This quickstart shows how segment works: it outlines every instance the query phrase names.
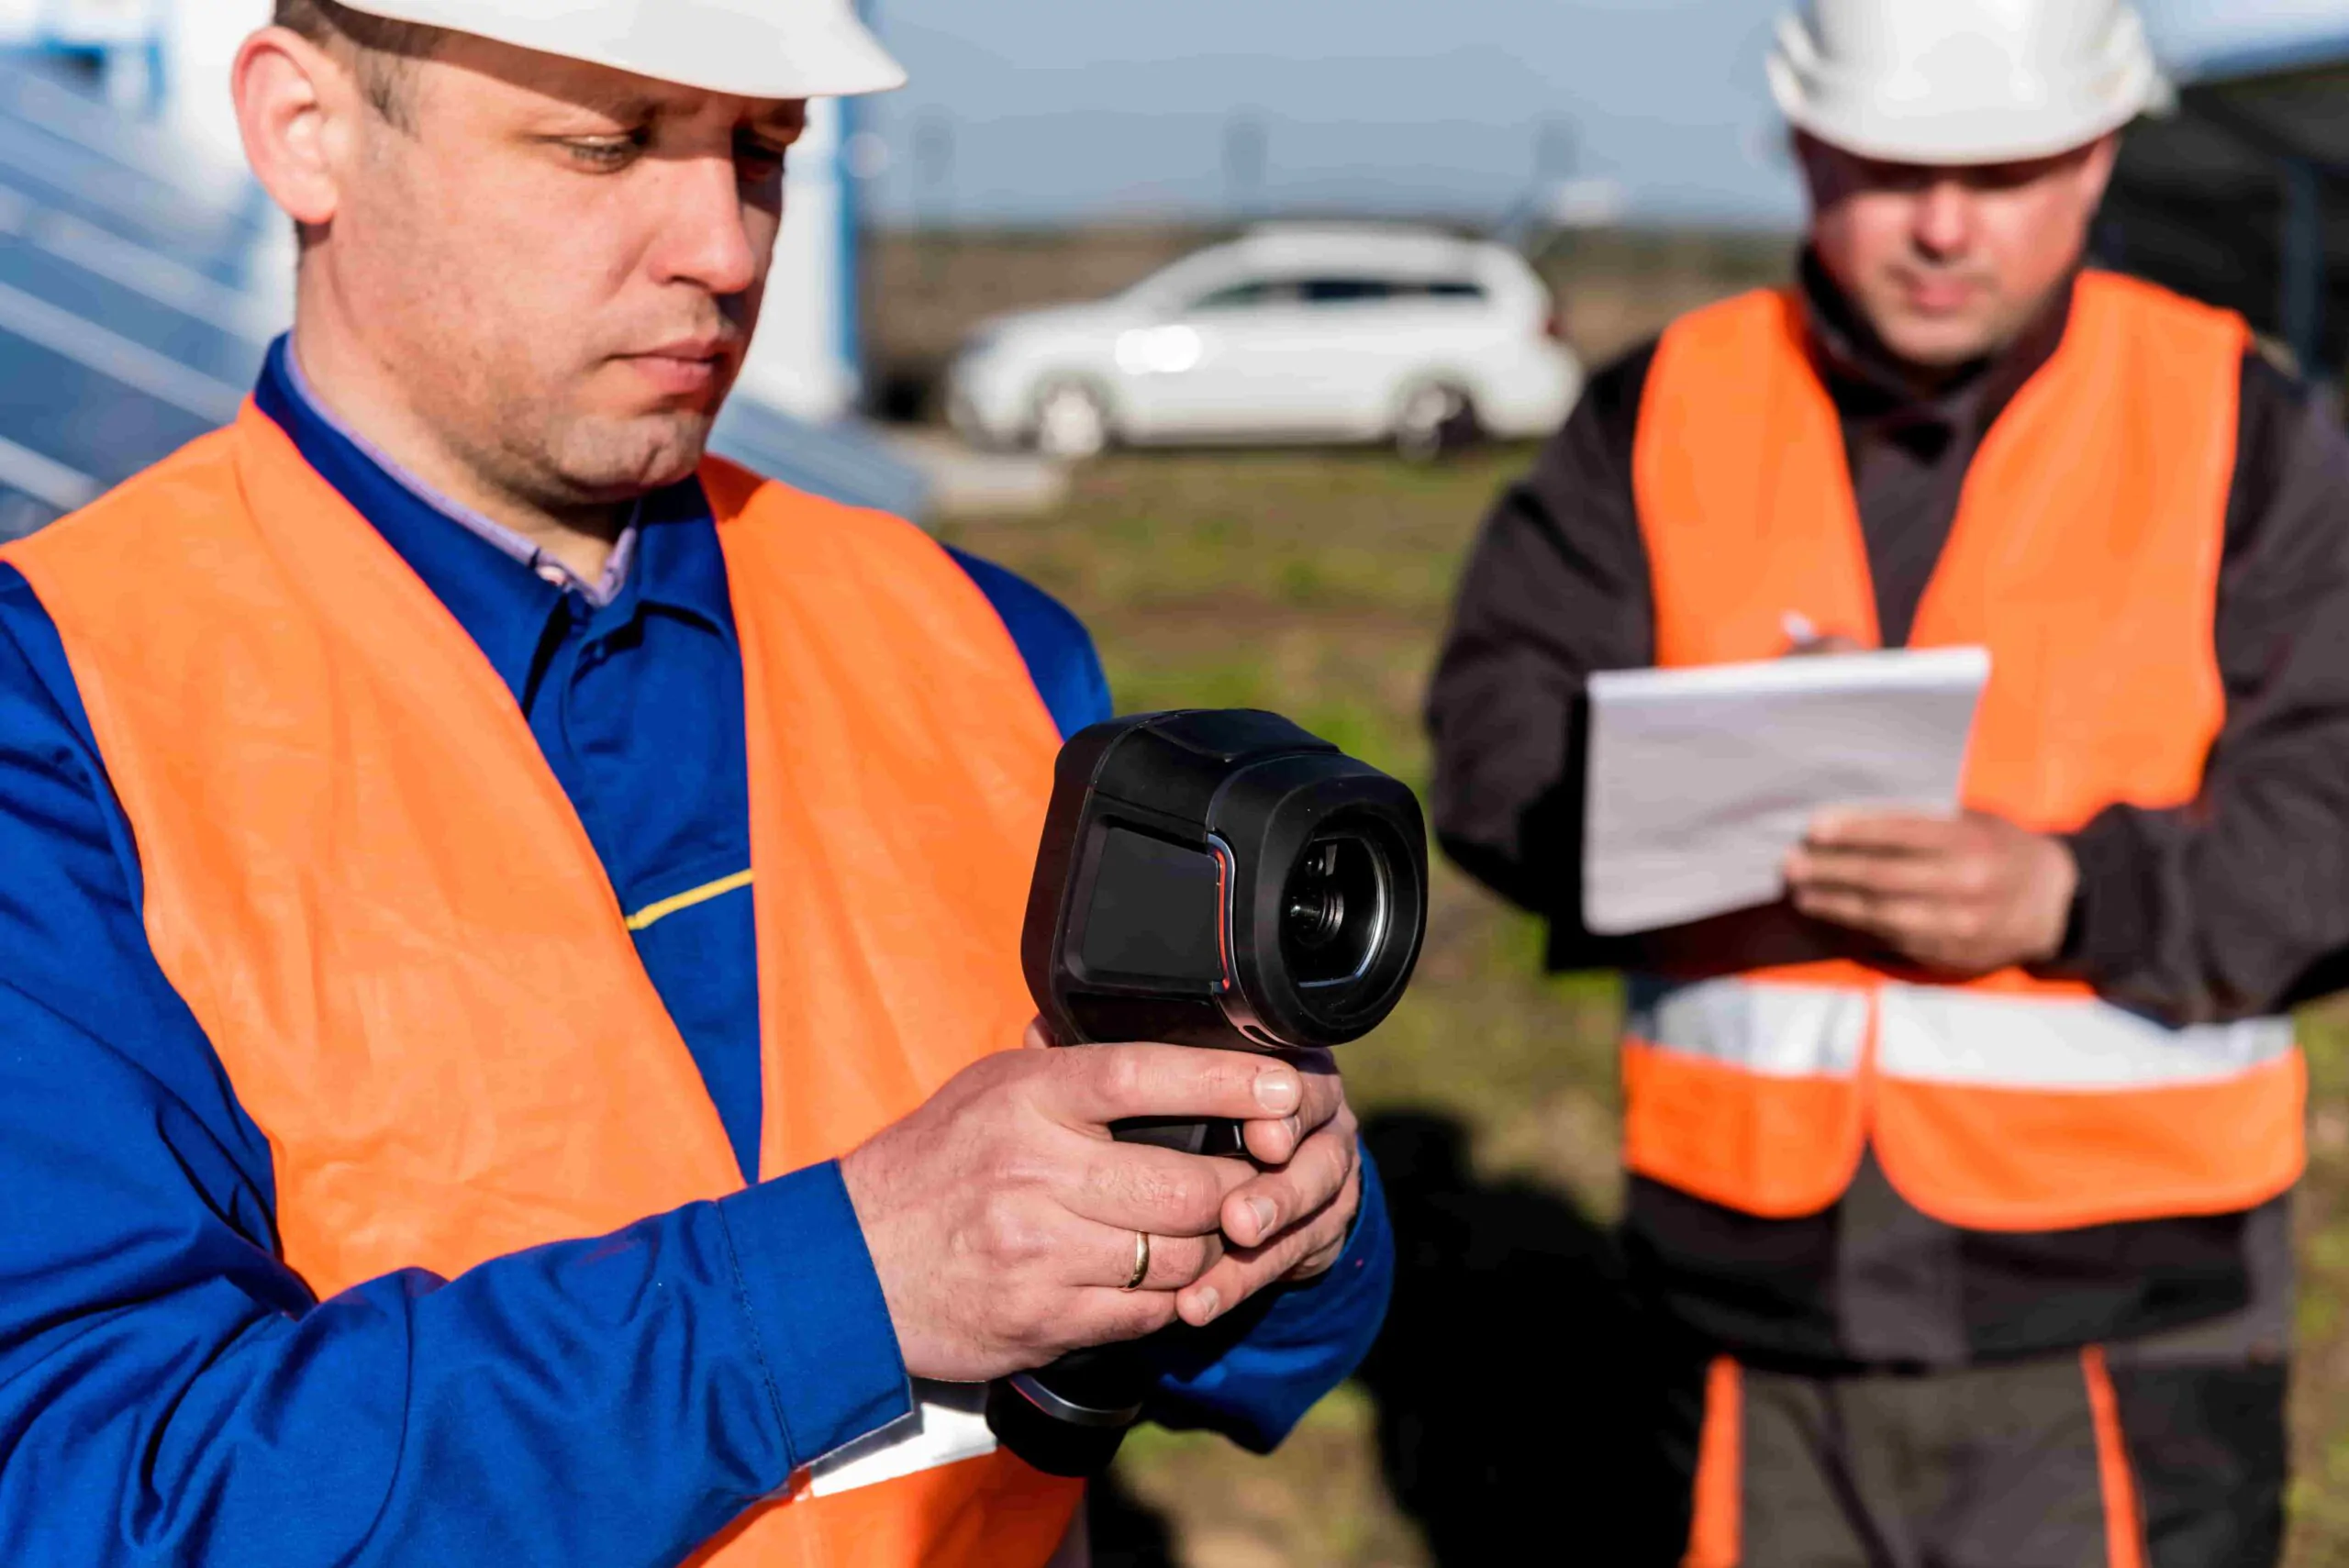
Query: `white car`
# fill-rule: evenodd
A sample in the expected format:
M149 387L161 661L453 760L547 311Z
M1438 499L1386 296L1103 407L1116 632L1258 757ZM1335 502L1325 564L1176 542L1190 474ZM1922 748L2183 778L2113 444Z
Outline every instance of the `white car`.
M1408 228L1272 226L1187 257L1104 302L1009 314L985 323L966 342L948 374L949 417L964 438L982 445L1028 444L1052 457L1085 458L1114 443L1393 442L1408 456L1428 456L1474 432L1508 439L1546 436L1562 423L1581 391L1582 367L1559 339L1550 292L1520 255L1501 246Z

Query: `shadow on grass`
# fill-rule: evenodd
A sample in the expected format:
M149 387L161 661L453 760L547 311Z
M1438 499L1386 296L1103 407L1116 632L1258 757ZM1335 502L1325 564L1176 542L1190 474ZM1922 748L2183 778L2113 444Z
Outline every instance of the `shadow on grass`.
M1677 1564L1687 1542L1688 1488L1701 1389L1694 1361L1653 1335L1629 1293L1615 1239L1565 1198L1526 1182L1483 1183L1470 1168L1468 1130L1452 1118L1416 1112L1373 1118L1364 1137L1382 1171L1398 1240L1398 1276L1386 1329L1359 1376L1378 1399L1381 1459L1389 1490L1421 1529L1434 1562L1448 1568L1519 1560L1634 1567Z
M1178 1568L1172 1529L1163 1514L1129 1492L1115 1472L1090 1482L1086 1497L1093 1568Z

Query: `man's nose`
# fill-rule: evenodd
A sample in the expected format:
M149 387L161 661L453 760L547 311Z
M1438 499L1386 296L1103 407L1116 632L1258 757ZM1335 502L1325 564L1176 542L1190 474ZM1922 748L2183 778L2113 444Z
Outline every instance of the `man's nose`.
M657 281L692 283L718 296L744 294L759 280L760 249L751 230L753 209L745 200L736 166L728 159L701 158L679 161L672 167L673 203L651 256Z
M1943 177L1925 188L1918 199L1912 220L1912 240L1920 252L1938 261L1960 255L1969 247L1974 222L1974 195L1961 180Z

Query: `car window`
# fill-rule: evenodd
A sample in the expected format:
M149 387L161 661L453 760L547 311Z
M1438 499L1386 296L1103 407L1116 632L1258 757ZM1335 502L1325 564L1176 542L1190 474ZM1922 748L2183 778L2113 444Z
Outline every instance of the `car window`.
M1391 280L1362 276L1319 276L1303 279L1300 291L1305 301L1312 305L1347 304L1390 299L1399 291Z
M1189 309L1204 313L1301 303L1317 306L1413 300L1480 301L1487 296L1483 284L1465 278L1399 279L1362 274L1321 274L1295 279L1255 279L1221 285L1195 299Z
M1484 286L1472 279L1399 279L1361 275L1331 275L1307 277L1297 286L1303 300L1311 305L1353 304L1370 302L1420 300L1475 301L1486 297Z
M1213 311L1256 307L1271 304L1292 302L1295 296L1295 285L1288 283L1266 280L1252 280L1218 288L1200 297L1190 306L1195 311Z

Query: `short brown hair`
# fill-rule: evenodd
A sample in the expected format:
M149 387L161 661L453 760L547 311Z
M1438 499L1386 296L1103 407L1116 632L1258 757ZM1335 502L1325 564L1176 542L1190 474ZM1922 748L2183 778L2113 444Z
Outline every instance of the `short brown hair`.
M344 5L338 0L274 0L273 21L327 50L347 51L368 103L389 122L406 130L414 128L411 87L415 62L431 55L446 37L446 29L429 25L387 19Z

